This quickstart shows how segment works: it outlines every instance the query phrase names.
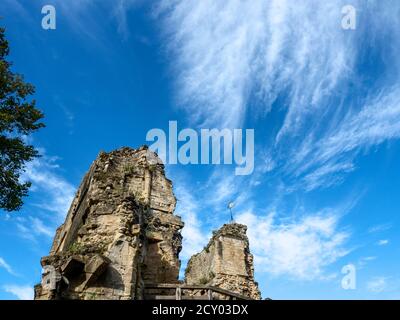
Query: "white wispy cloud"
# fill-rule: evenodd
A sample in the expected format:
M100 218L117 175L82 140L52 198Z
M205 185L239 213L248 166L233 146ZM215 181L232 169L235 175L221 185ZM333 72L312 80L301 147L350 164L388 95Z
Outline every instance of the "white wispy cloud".
M391 229L392 228L392 224L390 223L382 223L384 224L380 224L372 226L368 229L368 233L378 233L386 231Z
M35 233L39 235L44 235L49 237L53 237L54 235L54 230L51 228L45 225L43 221L38 218L34 217L29 217L30 219L31 226Z
M344 115L342 120L334 126L318 137L313 131L307 140L303 142L300 148L302 152L291 158L286 167L288 171L293 170L293 174L301 179L307 189L311 190L323 185L329 186L338 182L342 177L334 174L338 172L345 173L355 169L354 160L357 155L369 149L386 141L400 137L400 87L398 88L391 88L375 97L367 100L363 108L357 111L351 110Z
M387 239L382 239L377 242L377 243L379 246L383 246L388 245L390 241Z
M130 34L128 23L127 15L129 11L133 9L133 8L142 4L143 0L116 0L118 1L113 1L113 7L114 5L113 13L116 19L118 27L118 32L126 39Z
M399 2L391 1L389 6L384 6L378 1L352 1L358 13L358 28L354 31L346 31L341 28L342 8L348 2L340 0L324 2L314 0L302 1L275 0L271 1L256 0L249 2L237 0L218 2L212 0L196 1L174 1L160 3L155 11L155 17L163 22L163 30L172 72L176 77L176 88L177 102L185 111L193 124L206 127L235 127L243 125L247 117L267 122L268 117L264 117L272 108L277 97L285 97L282 107L285 112L284 120L276 134L273 145L259 146L271 152L270 158L275 160L273 168L288 176L290 185L310 191L320 187L328 187L341 183L345 175L357 168L354 159L362 152L391 139L397 139L400 135L400 91L396 77L389 70L398 70L400 65L395 57L400 53L399 22L396 13L400 7ZM374 77L380 80L380 90L362 87L360 78L364 76L357 68L356 64L365 57L367 48L386 35L392 40L392 45L382 49L380 59L387 61L386 71ZM349 89L350 84L366 94L358 98Z
M53 98L54 103L61 109L64 114L66 121L66 125L68 129L68 133L71 134L75 133L74 132L74 124L75 116L71 109L66 105L58 95L54 95Z
M19 236L32 242L37 242L37 238L41 236L46 236L44 237L52 238L55 233L55 229L57 225L54 223L54 219L49 219L45 222L41 219L36 217L28 216L26 217L18 217L16 220L16 226Z
M75 187L65 178L60 174L62 171L57 163L60 159L57 157L48 156L45 149L38 147L41 157L35 159L27 164L25 170L21 175L21 181L30 181L32 184L29 191L31 200L27 204L28 206L23 208L25 214L21 216L12 216L9 220L14 222L18 236L28 240L33 243L38 244L40 237L52 238L55 233L55 229L63 222L75 194ZM34 143L28 140L29 143Z
M0 268L1 268L5 269L8 273L15 276L17 275L14 271L12 267L6 262L4 258L0 257Z
M232 172L227 172L220 168L220 170L214 170L212 174L207 181L205 188L205 193L204 197L209 199L211 205L225 205L235 197L238 193L243 178L239 176L235 176Z
M34 296L34 291L33 286L29 285L6 285L2 287L5 291L12 294L20 300L32 300Z
M298 125L300 113L312 113L314 108L322 108L321 101L333 91L340 79L347 77L354 57L351 35L343 33L340 27L342 1L323 2L319 1L284 1L280 0L268 1L257 0L249 2L237 0L217 2L211 0L197 1L175 1L160 4L157 16L163 16L165 35L170 44L169 49L174 52L173 71L177 73L178 99L191 116L194 122L231 127L242 123L248 109L249 98L256 98L263 106L261 112L268 111L279 94L289 92L291 99L290 107L281 133Z
M104 20L113 21L115 25L116 32L124 39L128 38L131 30L129 29L127 16L130 10L142 5L146 1L140 0L120 0L106 1L84 0L75 1L68 3L62 0L54 0L54 4L58 13L63 15L69 27L87 40L88 39L103 49L109 51L107 47L107 39L104 35Z
M387 277L379 276L381 277L375 277L369 281L367 283L367 289L369 292L376 293L380 293L385 291L388 287L388 282L389 278Z
M34 21L32 15L19 0L5 0L0 3L0 8L2 12L6 12L10 14L15 15L15 14L19 15L25 19L28 20L33 23Z
M29 225L27 224L25 219L17 219L16 227L17 229L17 235L22 238L28 240L33 243L37 243L36 236L32 231Z
M378 258L375 256L368 256L364 257L361 257L358 262L358 268L360 269L364 267L370 262L375 260Z
M53 157L48 157L43 149L41 149L43 156L27 164L26 169L21 178L24 180L32 182L32 188L31 192L44 194L47 196L35 204L39 207L48 211L55 212L58 216L59 221L63 220L68 210L75 193L75 187L58 173L57 174L58 165L56 164L57 158ZM35 226L40 227L40 223L39 220L33 220Z
M277 276L284 275L297 280L305 280L326 279L325 267L331 264L347 254L350 251L344 247L350 235L349 232L339 230L338 225L339 216L334 213L330 213L326 212L322 214L308 215L298 219L289 221L279 221L275 212L271 213L265 216L257 216L251 212L244 212L237 218L238 222L248 225L248 233L251 250L255 257L256 269L259 272L266 272Z

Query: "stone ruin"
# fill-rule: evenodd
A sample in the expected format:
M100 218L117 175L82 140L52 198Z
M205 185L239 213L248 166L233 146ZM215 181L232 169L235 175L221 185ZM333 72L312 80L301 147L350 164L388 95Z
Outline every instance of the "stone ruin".
M250 298L259 300L261 297L257 284L254 280L254 276L253 257L249 250L249 243L246 234L247 226L235 223L225 224L219 231L215 231L207 246L199 253L191 257L185 271L185 283L189 284L204 284L228 290Z
M49 255L41 259L41 264L44 270L41 283L35 286L35 299L42 300L65 299L110 299L117 300L146 299L146 286L153 284L174 286L189 285L208 285L225 289L252 299L259 299L260 295L254 276L252 256L249 249L245 226L237 224L224 225L213 237L207 247L200 253L191 258L187 266L185 283L179 280L180 261L178 256L181 249L182 237L180 232L184 225L179 216L174 215L176 199L173 193L171 181L165 177L164 166L156 154L144 146L138 149L124 148L108 153L101 152L83 179L69 210L64 223L57 230Z

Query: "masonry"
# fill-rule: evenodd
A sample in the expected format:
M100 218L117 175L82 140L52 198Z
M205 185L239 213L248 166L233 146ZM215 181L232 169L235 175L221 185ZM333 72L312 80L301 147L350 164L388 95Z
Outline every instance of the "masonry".
M235 223L225 224L219 231L215 231L207 246L199 253L191 257L185 272L185 282L188 284L205 284L229 290L254 299L259 299L261 298L258 286L254 279L253 257L249 250L249 243L246 234L247 226Z
M69 210L64 223L57 229L49 255L41 259L41 264L44 270L41 283L35 286L35 299L51 300L56 299L110 299L117 300L146 299L146 286L157 284L178 287L186 284L179 280L180 261L179 256L182 244L181 229L185 226L179 216L174 215L176 202L171 181L165 177L164 165L155 153L144 146L138 149L122 148L109 153L101 152L84 177ZM215 261L219 261L218 268L208 268L218 276L211 284L217 287L225 288L249 298L259 298L257 286L253 279L253 267L243 226L223 227L219 234L224 236L222 249L225 255L221 257L215 255ZM231 285L227 287L218 281L224 269L228 276L237 276L230 279ZM201 282L195 275L187 271L187 285ZM226 233L227 228L238 235L241 240L237 242ZM233 267L237 262L229 259L238 259L242 262L237 270Z

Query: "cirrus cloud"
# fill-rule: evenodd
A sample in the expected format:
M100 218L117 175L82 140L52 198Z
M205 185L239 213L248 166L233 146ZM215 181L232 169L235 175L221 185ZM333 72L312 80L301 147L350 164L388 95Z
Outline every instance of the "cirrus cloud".
M266 272L276 276L286 275L292 279L301 280L306 280L325 279L328 277L325 272L325 268L350 252L345 246L350 234L349 232L338 229L339 216L334 213L324 213L312 215L308 215L294 221L285 221L279 222L275 213L272 213L265 216L257 216L250 212L245 212L240 215L237 220L241 223L248 225L248 233L251 249L255 257L256 269L259 272Z

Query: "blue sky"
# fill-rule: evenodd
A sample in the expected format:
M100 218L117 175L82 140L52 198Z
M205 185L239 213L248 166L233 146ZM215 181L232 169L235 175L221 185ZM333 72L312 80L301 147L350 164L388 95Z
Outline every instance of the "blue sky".
M279 299L400 299L399 193L400 189L400 85L399 81L400 61L400 3L396 1L293 1L211 1L73 0L33 1L2 0L0 4L1 25L6 26L14 69L36 86L35 100L45 114L46 128L28 138L44 155L29 165L24 175L34 184L21 212L0 215L0 299L31 298L34 284L40 281L40 257L48 254L55 228L62 223L74 193L81 179L101 149L109 151L122 146L137 147L145 143L146 133L153 128L168 129L168 122L176 119L179 128L255 128L255 169L251 176L234 176L234 165L166 165L167 175L173 180L178 202L177 212L185 222L182 260L184 265L189 257L203 248L213 230L229 220L228 201L235 200L235 220L247 224L251 248L255 258L256 276L264 297ZM47 4L55 5L58 25L55 30L43 30L41 8ZM342 6L352 4L357 11L356 30L341 29ZM356 289L342 289L342 268L349 264L356 266Z

